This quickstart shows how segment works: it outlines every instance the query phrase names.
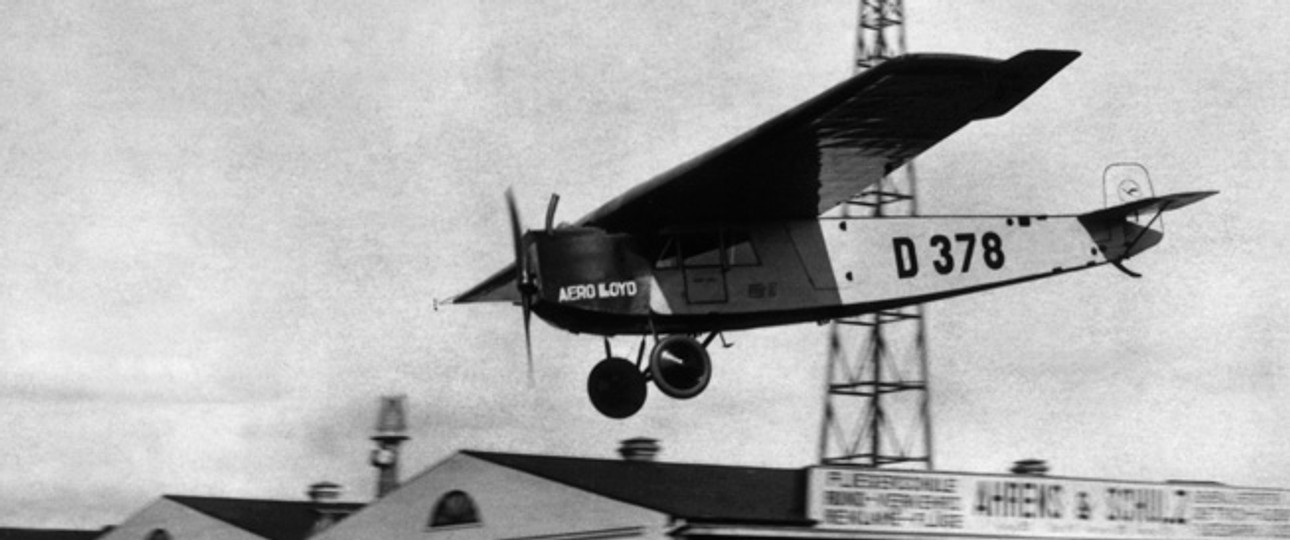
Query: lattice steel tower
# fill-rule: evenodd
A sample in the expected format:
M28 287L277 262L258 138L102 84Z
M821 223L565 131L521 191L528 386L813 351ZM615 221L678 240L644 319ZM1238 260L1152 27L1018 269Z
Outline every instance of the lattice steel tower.
M875 467L900 464L922 464L925 468L932 469L932 428L928 379L928 357L923 306L919 305L835 322L830 327L824 410L819 443L820 463L847 463ZM860 0L854 68L857 73L905 52L905 22L903 0ZM847 213L855 206L874 217L917 215L915 166L911 162L876 185L848 203Z

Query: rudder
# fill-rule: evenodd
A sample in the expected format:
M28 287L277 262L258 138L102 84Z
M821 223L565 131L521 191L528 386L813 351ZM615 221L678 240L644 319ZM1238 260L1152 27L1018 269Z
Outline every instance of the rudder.
M1104 170L1103 176L1104 192L1104 207L1108 208L1132 202L1154 196L1154 190L1148 173L1145 167L1139 163L1119 162L1108 165Z

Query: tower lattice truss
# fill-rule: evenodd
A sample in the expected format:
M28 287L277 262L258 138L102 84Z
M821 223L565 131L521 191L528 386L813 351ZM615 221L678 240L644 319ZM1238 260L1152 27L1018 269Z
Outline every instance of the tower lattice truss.
M834 322L830 328L824 409L819 445L820 463L846 463L877 467L900 464L919 464L932 468L932 426L928 377L928 350L923 305L876 313ZM905 52L905 14L902 0L860 0L854 67L857 73ZM915 168L911 162L853 201L844 209L848 215L889 216L918 215Z

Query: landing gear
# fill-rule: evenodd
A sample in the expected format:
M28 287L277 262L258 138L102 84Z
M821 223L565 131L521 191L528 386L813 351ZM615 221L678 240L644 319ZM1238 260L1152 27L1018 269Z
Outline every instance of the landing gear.
M651 351L649 369L652 379L662 393L676 399L690 399L701 393L709 383L712 374L710 357L705 347L692 337L683 335L671 335L658 342Z
M602 414L610 418L619 419L630 417L640 410L646 400L647 392L646 377L630 361L620 358L609 357L597 364L590 373L587 385L589 397L594 407Z
M640 365L644 355L644 341L642 341L636 364L612 355L606 338L606 358L595 366L588 377L588 394L593 405L602 415L617 419L627 418L639 411L646 399L647 384L651 379L664 395L677 399L690 399L700 394L710 382L712 371L710 357L705 346L712 341L715 334L702 343L689 335L672 335L659 340L650 351L648 368L642 372Z

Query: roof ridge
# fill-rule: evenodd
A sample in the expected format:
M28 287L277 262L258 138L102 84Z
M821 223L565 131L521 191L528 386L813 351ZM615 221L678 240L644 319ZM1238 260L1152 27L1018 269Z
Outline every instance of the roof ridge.
M316 518L312 517L315 511L326 509L339 510L348 515L364 508L365 503L333 502L319 502L304 500L260 499L180 495L167 494L162 497L193 511L258 537L270 540L295 540L305 538Z
M680 467L700 467L733 470L784 471L800 471L811 467L775 467L763 466L684 462L654 460L642 461L634 461L623 459L575 456L484 451L467 449L460 452L462 453L486 459L488 455L532 459L545 459L599 462L632 465L642 465Z
M249 529L240 523L235 523L223 517L215 515L206 509L200 508L184 503L181 499L185 498L190 499L199 499L204 497L196 496L174 496L167 494L162 496L163 499L169 499L193 511L228 525L259 538L266 538L262 535ZM206 499L212 499L229 500L224 498L208 497Z
M322 501L322 502L307 500L291 499L279 499L223 496L189 495L179 494L163 494L162 497L176 501L189 500L219 501L228 502L296 504L303 505L329 505L333 506L342 505L364 506L368 503L359 502L339 501Z

